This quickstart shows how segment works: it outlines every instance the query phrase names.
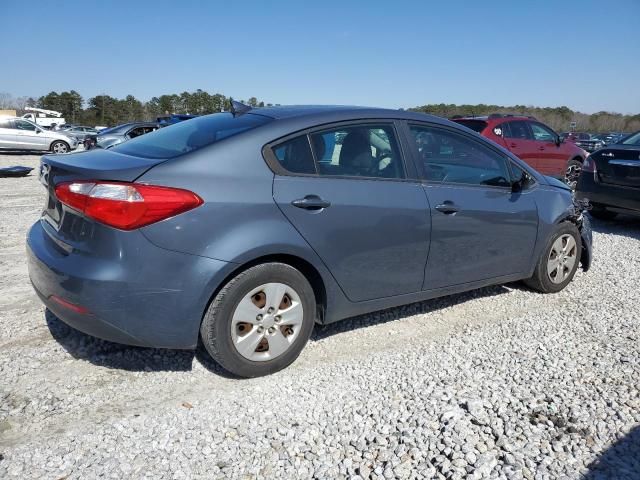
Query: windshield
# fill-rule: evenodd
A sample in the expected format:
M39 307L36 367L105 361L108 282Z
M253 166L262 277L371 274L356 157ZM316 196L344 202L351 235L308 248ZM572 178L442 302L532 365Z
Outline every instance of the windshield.
M172 125L129 141L114 148L118 152L125 154L146 158L167 159L191 152L214 143L223 139L271 122L271 118L258 115L247 114L235 117L230 113L218 113L210 115L199 117Z
M621 143L627 145L639 145L640 147L640 132L636 132L636 133L631 135L622 141Z

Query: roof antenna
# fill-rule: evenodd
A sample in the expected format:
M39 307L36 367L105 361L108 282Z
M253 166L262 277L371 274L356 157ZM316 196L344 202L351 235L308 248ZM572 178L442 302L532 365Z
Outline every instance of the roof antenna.
M251 106L234 100L231 97L229 98L230 102L230 111L234 117L237 116L244 114L251 110L252 108Z

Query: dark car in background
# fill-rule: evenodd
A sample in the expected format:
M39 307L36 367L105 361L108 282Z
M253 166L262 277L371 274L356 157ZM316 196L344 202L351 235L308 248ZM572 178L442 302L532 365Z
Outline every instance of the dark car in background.
M101 130L96 134L89 135L85 140L84 143L86 149L99 148L109 148L132 139L160 129L158 122L132 122Z
M598 149L603 147L605 145L605 141L600 138L596 135L584 132L566 132L561 135L565 141L575 143L579 147L588 152L592 152Z
M170 125L194 118L196 118L196 115L186 114L169 114L165 115L158 116L156 120L158 124L162 127Z
M595 218L612 219L620 213L640 215L640 131L626 137L618 143L607 146L595 152L588 157L583 167L576 189L576 197L583 200L588 199L592 206L591 213Z
M540 174L518 158L469 129L435 116L396 110L347 107L280 107L252 109L246 106L242 114L234 112L202 116L128 141L107 150L99 149L79 155L42 157L41 178L49 196L42 217L28 232L29 275L37 293L50 311L68 324L88 334L125 344L194 350L199 338L215 360L236 375L250 377L272 373L294 362L309 338L315 323L327 324L352 316L494 284L522 280L541 292L556 293L568 285L580 265L587 271L591 257L591 232L588 219L573 203L572 193L566 184Z
M563 180L573 188L577 180L583 162L587 155L585 151L571 142L564 142L558 134L548 126L538 121L534 117L509 114L493 114L488 116L478 117L457 117L452 120L473 130L490 139L513 153L541 173Z

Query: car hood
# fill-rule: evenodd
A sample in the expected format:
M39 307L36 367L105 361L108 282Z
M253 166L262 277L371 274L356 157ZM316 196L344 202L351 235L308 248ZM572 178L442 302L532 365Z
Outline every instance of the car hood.
M570 191L571 191L571 189L568 185L561 181L553 177L544 175L544 177L548 184L548 185L565 190Z

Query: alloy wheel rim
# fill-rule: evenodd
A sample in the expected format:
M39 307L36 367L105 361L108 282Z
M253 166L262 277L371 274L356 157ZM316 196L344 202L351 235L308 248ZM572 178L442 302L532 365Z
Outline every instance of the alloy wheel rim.
M280 283L267 283L253 289L244 296L235 308L231 322L231 335L234 346L240 355L249 360L259 362L269 361L279 357L287 351L295 341L302 327L304 312L300 298L296 291L288 285Z
M62 143L56 143L55 145L54 143L53 151L56 153L66 153L67 151L67 150L66 146Z
M577 260L577 245L575 240L571 234L565 234L558 237L553 243L549 255L547 263L547 274L550 280L555 284L559 284L565 281L572 272Z

